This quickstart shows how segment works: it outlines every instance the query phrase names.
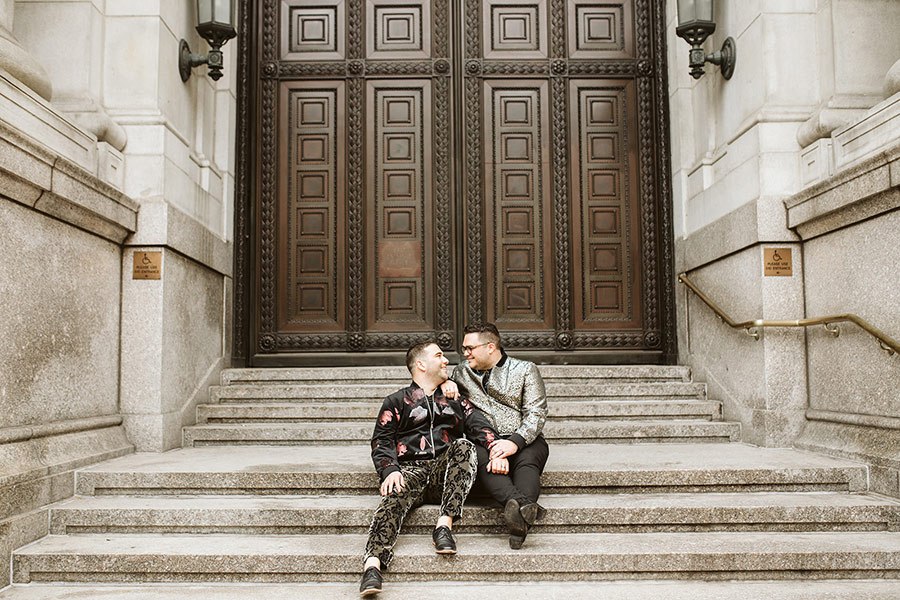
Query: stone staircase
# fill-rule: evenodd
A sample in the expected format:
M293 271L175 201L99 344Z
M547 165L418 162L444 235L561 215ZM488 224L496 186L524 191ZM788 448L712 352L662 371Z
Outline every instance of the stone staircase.
M547 516L529 536L523 551L509 551L498 509L481 500L469 504L458 532L459 554L450 558L435 555L427 534L437 517L437 507L427 505L413 512L405 523L382 597L519 598L523 593L542 598L662 598L702 600L706 598L900 598L900 503L869 494L865 465L792 450L758 448L739 443L739 425L723 422L720 403L708 400L704 384L691 383L689 371L681 367L585 367L543 366L551 415L545 430L552 452L543 480ZM369 457L368 441L381 398L409 381L405 368L363 367L347 369L246 369L224 371L221 385L210 389L210 403L198 407L198 425L184 429L184 448L163 454L134 454L78 471L75 497L52 507L49 536L15 552L12 560L13 586L0 594L0 599L126 598L181 599L201 598L354 598L366 533L377 500L377 479Z
M348 378L336 383L333 369L283 370L243 370L226 373L222 386L210 388L210 403L198 407L198 426L184 428L184 446L250 444L282 445L346 443L368 443L372 433L373 418L380 399L408 383L408 371L402 367L390 368L365 368L347 372ZM542 368L552 415L543 433L550 443L588 442L602 440L606 443L631 442L736 442L740 436L739 424L721 422L721 404L707 400L705 386L690 382L688 369L681 367L581 367L547 366Z

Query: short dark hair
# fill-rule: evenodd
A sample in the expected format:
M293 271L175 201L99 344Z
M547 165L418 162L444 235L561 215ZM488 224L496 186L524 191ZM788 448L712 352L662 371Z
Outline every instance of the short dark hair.
M428 339L415 344L409 348L406 354L406 364L410 373L412 375L415 362L421 358L424 353L426 347L433 345L438 345L436 340L432 339Z
M493 323L485 322L477 322L467 325L464 329L464 334L476 333L480 335L481 339L484 343L492 343L499 348L501 345L501 337L497 328Z

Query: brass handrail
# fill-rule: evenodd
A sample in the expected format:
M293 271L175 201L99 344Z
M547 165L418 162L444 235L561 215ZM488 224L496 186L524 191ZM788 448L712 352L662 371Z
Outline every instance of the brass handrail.
M701 291L690 279L685 272L678 275L679 282L685 285L715 313L719 319L733 329L742 329L756 340L760 340L760 329L767 327L807 327L817 325L823 325L828 333L835 337L840 336L840 330L836 324L840 322L852 322L877 339L881 348L891 355L900 354L900 343L859 316L851 313L795 320L766 320L758 319L739 323L730 318L718 305Z

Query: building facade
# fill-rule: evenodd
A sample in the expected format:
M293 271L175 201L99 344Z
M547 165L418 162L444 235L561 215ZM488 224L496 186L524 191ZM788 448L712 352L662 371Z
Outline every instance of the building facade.
M433 335L450 351L460 343L462 325L477 318L496 321L517 354L556 363L676 363L689 365L751 444L808 449L867 461L875 491L900 498L900 359L855 325L841 323L838 337L824 328L761 328L754 337L725 325L677 279L682 272L737 321L778 320L855 313L900 340L900 27L900 4L892 0L715 1L717 29L704 46L711 53L730 35L737 43L737 68L728 82L711 64L699 81L689 77L688 46L676 36L676 2L663 0L466 2L460 0L239 2L238 38L225 46L225 77L212 82L201 67L184 83L177 69L179 39L201 49L193 3L173 1L2 0L0 6L0 288L0 366L0 499L9 527L0 539L4 553L39 535L29 511L72 494L72 469L135 450L160 452L181 446L181 427L193 423L195 408L224 367L396 363L410 341ZM773 252L790 257L791 274L767 275Z

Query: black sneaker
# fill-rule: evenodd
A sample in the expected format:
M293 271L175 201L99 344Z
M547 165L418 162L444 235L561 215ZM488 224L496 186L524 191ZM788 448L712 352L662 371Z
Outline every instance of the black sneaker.
M520 503L515 499L509 499L504 508L504 519L507 525L509 532L509 545L511 549L521 549L528 531L529 525L522 513Z
M438 554L457 554L456 543L451 531L447 526L441 526L434 529L432 537L434 545Z
M377 567L369 567L363 573L360 584L360 596L365 597L377 594L382 591L382 586L383 580L381 572Z

